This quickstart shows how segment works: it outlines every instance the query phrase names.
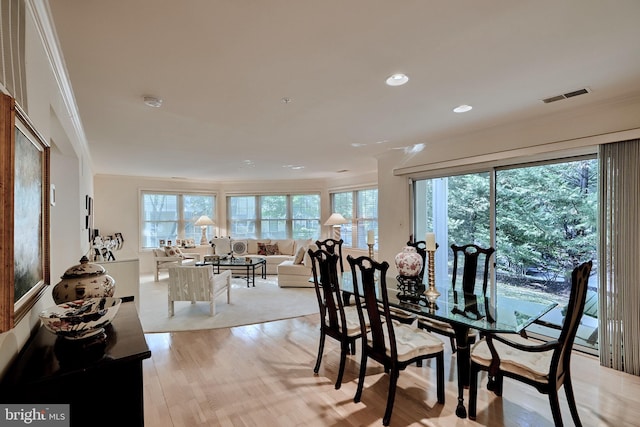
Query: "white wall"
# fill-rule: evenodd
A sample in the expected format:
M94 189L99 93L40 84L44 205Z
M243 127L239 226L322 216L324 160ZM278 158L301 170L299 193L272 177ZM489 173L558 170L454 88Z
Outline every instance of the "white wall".
M93 193L92 189L93 183L91 165L82 138L76 134L57 82L31 13L27 12L25 43L27 89L27 114L45 140L51 144L51 183L56 185L56 205L51 207L51 283L55 284L67 268L77 263L80 258L88 249L88 240L81 239L81 217L84 206L84 195ZM52 304L51 292L52 286L49 286L44 295L24 318L11 330L0 335L0 375L4 372L39 323L38 313Z

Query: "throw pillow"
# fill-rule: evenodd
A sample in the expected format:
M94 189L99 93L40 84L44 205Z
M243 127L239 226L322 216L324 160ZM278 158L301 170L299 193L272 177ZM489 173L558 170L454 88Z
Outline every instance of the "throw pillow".
M231 242L231 246L234 253L234 255L243 255L247 254L247 247L248 245L246 240L232 240Z
M183 257L181 250L177 247L173 246L165 246L164 250L166 255L169 257Z
M300 246L297 251L295 255L294 262L292 263L297 264L302 264L304 257L307 248L304 246Z
M277 242L276 244L271 244L265 245L265 249L266 253L267 256L272 255L280 255L280 253Z
M258 251L257 252L258 255L267 255L266 248L267 245L268 244L259 242L258 244L257 242L258 247Z
M318 246L314 244L310 244L305 252L305 253L303 261L304 266L308 268L312 268L312 261L311 257L308 252L309 249L313 252L314 252L318 250Z

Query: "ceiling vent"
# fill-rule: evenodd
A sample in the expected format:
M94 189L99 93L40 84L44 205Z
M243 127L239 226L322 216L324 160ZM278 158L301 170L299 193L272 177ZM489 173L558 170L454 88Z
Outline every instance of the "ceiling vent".
M583 88L574 91L542 99L542 102L546 103L550 103L561 100L566 99L585 94L590 93L590 90L587 88Z

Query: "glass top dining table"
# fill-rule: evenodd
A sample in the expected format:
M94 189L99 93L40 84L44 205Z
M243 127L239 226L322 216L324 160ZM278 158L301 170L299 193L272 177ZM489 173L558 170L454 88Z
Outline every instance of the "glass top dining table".
M386 277L387 292L390 306L411 313L428 318L449 323L456 334L458 381L458 405L455 413L461 418L466 418L466 409L464 405L464 388L469 385L470 350L468 339L468 333L471 328L487 334L494 333L519 333L555 307L557 303L545 303L533 302L498 294L494 299L475 294L466 294L459 290L454 291L450 286L435 286L440 294L434 304L430 304L424 295L409 300L402 298L402 294L397 285L397 280L392 277ZM354 294L352 272L343 272L340 285L345 305L350 304L350 296Z

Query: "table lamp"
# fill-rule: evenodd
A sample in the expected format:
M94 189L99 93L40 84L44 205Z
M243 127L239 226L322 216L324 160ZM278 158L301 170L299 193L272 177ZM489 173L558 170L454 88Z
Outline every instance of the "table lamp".
M215 222L207 216L203 215L198 218L195 223L196 226L200 226L202 231L201 242L200 240L200 245L206 245L208 244L208 240L206 234L206 230L208 226L215 225Z
M334 234L333 238L336 240L340 240L341 229L340 225L349 223L350 222L341 215L342 214L337 213L333 213L327 220L324 224L326 226L332 226L334 231L333 234Z

